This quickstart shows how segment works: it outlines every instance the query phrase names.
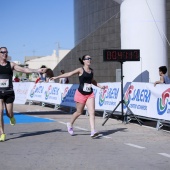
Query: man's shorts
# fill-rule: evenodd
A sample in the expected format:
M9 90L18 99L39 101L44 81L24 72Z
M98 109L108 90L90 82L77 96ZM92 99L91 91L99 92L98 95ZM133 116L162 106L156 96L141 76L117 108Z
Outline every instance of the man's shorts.
M15 94L13 90L9 91L0 91L0 99L3 99L5 104L6 102L8 104L9 103L13 103L15 99Z
M94 93L87 95L85 95L81 94L77 89L74 96L74 101L80 103L85 104L87 100L87 99L94 98L95 98Z

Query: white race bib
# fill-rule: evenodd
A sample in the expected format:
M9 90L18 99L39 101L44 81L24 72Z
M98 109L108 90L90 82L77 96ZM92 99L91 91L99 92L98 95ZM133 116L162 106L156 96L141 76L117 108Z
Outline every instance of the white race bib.
M0 88L10 87L9 86L9 79L0 79Z
M86 92L91 92L91 90L92 84L84 83L83 91Z

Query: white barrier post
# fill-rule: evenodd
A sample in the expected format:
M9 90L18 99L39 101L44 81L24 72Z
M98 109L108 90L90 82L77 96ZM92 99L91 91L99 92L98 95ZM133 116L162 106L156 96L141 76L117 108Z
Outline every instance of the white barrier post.
M56 104L55 103L54 109L57 110L60 108L60 105Z
M161 122L160 123L160 119L159 121L158 119L156 129L159 130L161 130L159 129L163 126Z
M89 116L89 114L88 110L86 110L86 114L84 115Z
M29 105L32 105L33 103L33 101L29 101Z
M109 115L108 114L105 109L103 113L103 118L105 118Z

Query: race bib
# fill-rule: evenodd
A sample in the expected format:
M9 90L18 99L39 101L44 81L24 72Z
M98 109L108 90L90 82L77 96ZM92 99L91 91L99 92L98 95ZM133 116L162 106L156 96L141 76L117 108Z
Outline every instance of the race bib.
M9 79L0 79L0 88L4 88L9 87Z
M92 84L84 83L83 91L86 92L91 92L91 90Z

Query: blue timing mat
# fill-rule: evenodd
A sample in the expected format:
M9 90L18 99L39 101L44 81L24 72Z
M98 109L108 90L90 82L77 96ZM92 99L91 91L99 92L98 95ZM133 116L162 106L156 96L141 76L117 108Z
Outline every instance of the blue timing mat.
M42 123L47 122L55 122L55 120L52 120L47 118L33 117L35 116L26 115L19 113L14 113L14 116L16 120L17 125L18 124L22 123L20 124L29 123L40 123L44 122ZM6 114L4 114L4 124L10 124L10 121Z

